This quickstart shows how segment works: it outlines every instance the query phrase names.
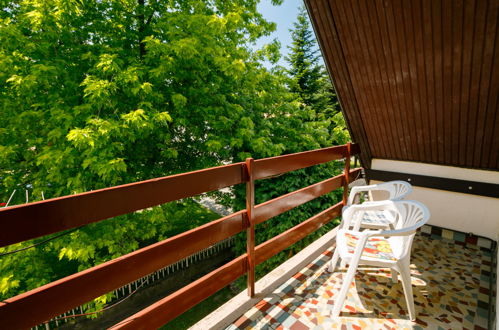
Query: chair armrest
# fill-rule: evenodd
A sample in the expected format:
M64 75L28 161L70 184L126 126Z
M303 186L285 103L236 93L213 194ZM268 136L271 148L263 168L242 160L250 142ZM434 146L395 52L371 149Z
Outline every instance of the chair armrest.
M412 226L401 229L394 230L382 231L377 235L371 235L368 237L375 236L389 237L394 236L407 236L412 234L416 232L417 229L423 225L424 224L417 224Z
M347 202L347 206L351 205L353 204L353 200L356 195L357 194L363 192L367 192L372 190L376 190L377 185L370 185L366 186L355 186L351 188L349 196Z
M345 228L349 228L351 222L354 217L354 214L360 211L381 211L388 210L398 212L398 211L392 200L385 200L383 201L374 201L366 203L360 204L351 205L345 208L342 212L342 217L343 223Z
M420 226L417 224L412 226L401 229L395 230L387 230L389 231L382 230L368 230L360 231L344 229L341 230L342 233L347 233L357 237L364 237L368 238L373 237L379 237L402 236L406 236L410 235L416 231Z
M362 186L358 186L352 187L347 203L347 206L353 204L353 200L357 193L363 192L378 191L387 191L390 195L389 199L394 200L401 200L405 198L409 194L412 192L412 187L409 183L399 180L394 181L390 181L377 184Z
M360 238L361 237L367 237L365 238L376 236L382 236L380 235L384 232L381 230L369 230L359 231L347 229L342 229L338 231L338 236L340 233L345 234L349 234L356 237Z

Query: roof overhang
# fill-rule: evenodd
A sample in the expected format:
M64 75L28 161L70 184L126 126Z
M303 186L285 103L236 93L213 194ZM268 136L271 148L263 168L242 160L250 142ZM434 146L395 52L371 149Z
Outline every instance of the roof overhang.
M494 0L454 1L423 1L305 0L323 55L334 84L353 139L360 144L363 166L369 168L372 158L393 159L481 169L499 170L499 117L498 112L499 64L498 20L499 2Z

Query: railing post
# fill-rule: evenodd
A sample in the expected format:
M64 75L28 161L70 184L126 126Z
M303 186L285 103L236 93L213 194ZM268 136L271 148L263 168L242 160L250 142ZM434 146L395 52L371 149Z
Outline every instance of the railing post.
M254 178L253 174L254 160L251 158L246 158L246 166L247 176L248 180L246 184L246 207L248 224L247 233L247 261L248 265L247 274L247 281L248 295L252 298L255 294L255 237L254 210L255 203L254 192Z
M347 205L348 193L349 180L350 164L351 144L349 141L346 146L347 150L346 151L345 161L344 172L344 182L343 201L343 205Z

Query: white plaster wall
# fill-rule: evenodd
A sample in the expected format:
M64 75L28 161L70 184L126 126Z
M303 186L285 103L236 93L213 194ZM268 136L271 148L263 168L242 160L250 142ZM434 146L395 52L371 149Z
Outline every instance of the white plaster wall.
M486 237L497 241L499 237L499 199L468 194L452 192L413 186L413 192L406 198L421 201L429 208L431 215L429 223L433 225ZM499 184L499 172L469 169L421 163L378 159L372 159L372 169L379 170L457 179ZM370 183L377 183L373 179Z

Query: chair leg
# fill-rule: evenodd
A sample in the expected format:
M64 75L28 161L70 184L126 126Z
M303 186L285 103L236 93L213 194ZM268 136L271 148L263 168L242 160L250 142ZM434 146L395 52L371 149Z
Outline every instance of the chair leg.
M390 267L392 282L394 283L398 283L398 273L395 269L391 268Z
M340 268L345 268L346 266L346 261L342 259L340 262Z
M410 318L413 322L416 318L416 314L415 310L413 293L410 272L410 268L409 264L404 262L401 266L400 269L401 279L403 287Z
M337 263L339 258L339 251L337 247L336 246L332 259L330 261L328 268L329 273L330 272L334 272Z
M335 301L332 313L332 317L334 318L338 317L340 313L344 303L348 290L356 272L358 264L358 260L351 260L349 267L344 279L338 296Z

